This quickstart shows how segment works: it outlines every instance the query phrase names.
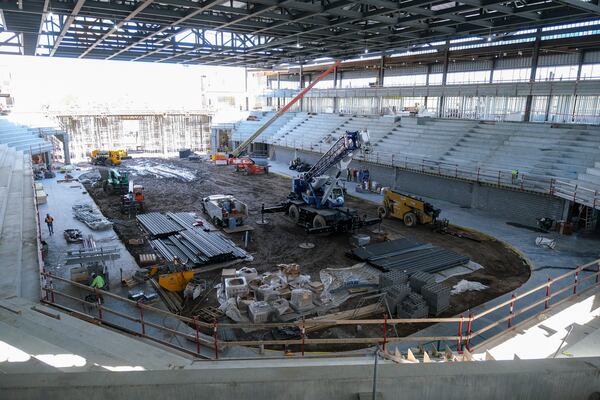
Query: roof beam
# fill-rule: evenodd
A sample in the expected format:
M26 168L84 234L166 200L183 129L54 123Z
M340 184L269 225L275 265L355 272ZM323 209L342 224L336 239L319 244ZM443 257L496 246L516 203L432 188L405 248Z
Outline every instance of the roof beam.
M78 58L83 58L88 54L105 39L110 36L117 31L126 23L137 16L141 12L155 0L145 0L140 4L125 18L118 23L112 28L98 39L94 44L86 49Z
M120 54L131 49L132 48L170 29L175 27L180 24L207 10L221 2L224 0L210 0L202 3L196 3L202 6L196 9L196 10L189 13L185 16L149 35L148 36L133 43L120 50L105 59L111 59ZM175 37L180 31L175 32L175 33L168 35L161 39L154 43L159 44L163 42L171 39Z
M73 9L70 15L65 20L62 28L59 35L56 39L52 48L50 52L50 56L54 56L64 37L77 16L78 15L86 0L78 0ZM44 19L44 17L41 18Z

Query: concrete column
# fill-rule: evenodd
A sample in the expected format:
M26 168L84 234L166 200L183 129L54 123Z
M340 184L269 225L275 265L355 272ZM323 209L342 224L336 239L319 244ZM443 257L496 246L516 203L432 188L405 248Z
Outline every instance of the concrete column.
M448 67L449 61L449 42L447 42L445 48L444 57L444 61L442 75L442 90L446 90L445 89L447 78ZM444 102L444 98L443 91L441 96L440 94L438 112L438 117L441 117L443 112Z
M70 154L70 147L69 134L65 132L62 136L63 147L64 151L64 160L65 164L69 164L71 163Z
M384 56L382 56L380 62L377 79L377 86L381 86L381 88L384 84L385 65Z
M541 41L541 29L538 28L535 41L532 55L530 77L529 81L532 85L535 82L538 64L539 52ZM529 94L526 99L524 114L524 121L529 121L531 116L531 112L533 95Z

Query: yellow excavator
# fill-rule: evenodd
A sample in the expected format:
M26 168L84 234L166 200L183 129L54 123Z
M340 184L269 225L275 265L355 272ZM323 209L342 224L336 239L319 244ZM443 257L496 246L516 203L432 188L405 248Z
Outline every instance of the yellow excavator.
M101 150L95 149L90 152L90 158L92 164L96 165L117 166L121 164L121 160L122 158L119 150Z
M384 197L383 204L378 207L378 213L380 218L391 217L397 218L403 220L404 224L409 227L413 227L419 224L436 224L438 218L441 210L436 208L431 204L417 197L388 189L384 193Z

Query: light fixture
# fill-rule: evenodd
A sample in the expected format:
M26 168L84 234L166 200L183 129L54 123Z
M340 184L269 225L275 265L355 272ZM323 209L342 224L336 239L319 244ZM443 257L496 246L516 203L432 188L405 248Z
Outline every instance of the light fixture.
M492 37L490 36L488 36L487 41L490 42L492 41Z
M368 53L368 49L366 48L365 47L364 53L367 54Z

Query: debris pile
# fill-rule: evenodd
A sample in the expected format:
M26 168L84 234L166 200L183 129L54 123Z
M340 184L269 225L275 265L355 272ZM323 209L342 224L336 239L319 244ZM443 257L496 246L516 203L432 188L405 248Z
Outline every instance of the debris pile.
M144 161L133 164L127 165L127 168L134 171L137 176L151 176L157 178L172 178L186 182L190 182L196 180L196 172L189 169L178 167L172 164L165 164L148 160L149 161Z
M112 223L106 219L103 215L90 204L88 203L84 203L82 204L76 204L72 206L74 217L85 224L91 229L96 230L102 230L109 229L112 225Z
M227 269L222 269L222 282L218 285L217 298L225 314L235 321L259 323L274 321L289 321L298 319L304 316L317 314L322 316L352 296L348 295L340 297L332 296L331 292L342 291L348 294L347 285L338 283L336 278L332 278L331 270L327 276L327 284L311 280L310 276L301 274L300 266L296 264L279 264L277 271L260 274L253 268L245 267L239 270ZM353 275L346 270L346 278ZM371 286L376 289L376 285L371 282ZM354 268L355 272L359 272L359 268Z

